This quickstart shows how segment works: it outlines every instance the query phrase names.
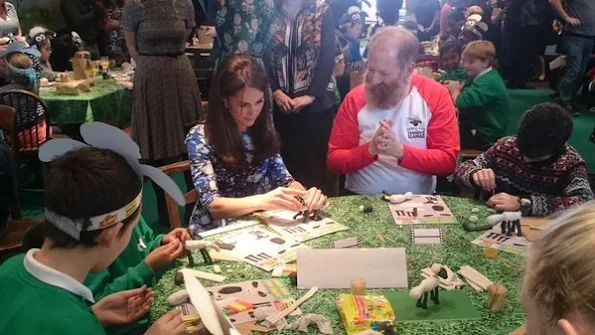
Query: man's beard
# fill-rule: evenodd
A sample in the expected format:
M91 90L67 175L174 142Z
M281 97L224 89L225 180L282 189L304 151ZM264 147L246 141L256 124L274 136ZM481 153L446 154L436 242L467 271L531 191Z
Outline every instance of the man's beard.
M368 104L377 109L389 109L398 106L405 97L409 89L408 85L409 81L406 79L402 79L389 84L381 83L374 86L366 82L366 99Z

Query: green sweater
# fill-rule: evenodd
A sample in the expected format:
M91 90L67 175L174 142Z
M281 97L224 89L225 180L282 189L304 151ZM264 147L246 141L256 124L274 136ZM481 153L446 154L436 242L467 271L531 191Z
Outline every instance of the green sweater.
M133 231L129 244L116 260L111 264L107 270L101 273L91 274L87 277L85 284L93 293L97 301L110 294L126 290L138 288L143 286L154 287L158 279L159 275L152 270L144 260L152 251L160 246L164 235L155 236L152 230L141 216L140 221ZM147 327L149 319L145 318L134 324L121 327L115 327L107 329L107 334L126 334L132 330ZM146 247L144 250L140 251L139 245L141 238Z
M472 82L473 78L471 77L467 74L465 69L461 67L460 67L453 71L448 71L444 73L439 77L435 80L437 81L443 83L441 82L452 81L460 81L465 82L466 86L467 85Z
M495 70L491 70L475 80L465 87L459 96L456 104L460 114L460 122L468 122L474 130L475 129L482 138L488 141L495 142L504 136L508 125L509 113L511 106L510 98L504 82L499 73Z
M0 334L39 335L98 335L105 334L103 327L91 311L89 302L82 297L74 294L64 289L41 282L26 270L23 263L25 255L20 254L6 261L0 268L0 304L2 312L0 318Z

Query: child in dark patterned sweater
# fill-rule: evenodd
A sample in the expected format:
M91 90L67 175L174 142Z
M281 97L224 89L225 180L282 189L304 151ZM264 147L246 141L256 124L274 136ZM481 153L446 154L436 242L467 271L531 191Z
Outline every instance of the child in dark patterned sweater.
M588 201L594 197L588 181L586 163L574 148L566 144L573 130L573 118L567 111L557 105L546 103L537 105L528 111L522 119L516 136L502 138L489 149L475 159L464 162L455 170L455 178L458 183L468 187L478 187L485 191L495 193L488 201L488 206L500 211L522 211L524 216L546 216L558 211ZM522 198L529 200L521 202Z

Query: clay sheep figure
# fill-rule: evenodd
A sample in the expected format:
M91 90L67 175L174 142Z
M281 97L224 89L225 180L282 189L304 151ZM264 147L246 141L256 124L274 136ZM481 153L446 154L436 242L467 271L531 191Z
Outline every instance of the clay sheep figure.
M413 199L413 194L412 192L408 192L404 194L400 194L392 195L389 197L389 202L392 204L399 204L405 202L405 201Z
M487 220L488 224L492 225L492 227L496 226L499 223L501 223L501 232L503 235L512 236L516 230L518 236L523 236L522 231L521 224L521 220L522 214L520 210L515 212L504 212L500 214L495 214L488 217Z
M190 240L185 242L185 246L188 251L200 250L200 252L203 257L205 264L213 264L213 261L207 249L212 248L216 250L216 251L220 251L220 247L216 244L208 241L200 240Z
M423 309L427 309L428 292L431 298L435 305L440 305L439 296L439 290L440 278L446 279L448 277L447 272L440 264L433 264L430 268L434 275L431 277L426 278L417 286L410 290L409 295L412 299L417 299L417 303L416 306Z

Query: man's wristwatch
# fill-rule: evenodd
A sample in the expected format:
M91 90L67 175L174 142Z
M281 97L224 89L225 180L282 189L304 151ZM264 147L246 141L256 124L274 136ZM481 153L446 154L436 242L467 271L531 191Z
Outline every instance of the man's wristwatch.
M528 198L523 198L519 197L520 209L523 216L530 216L532 208L532 203L530 199Z

